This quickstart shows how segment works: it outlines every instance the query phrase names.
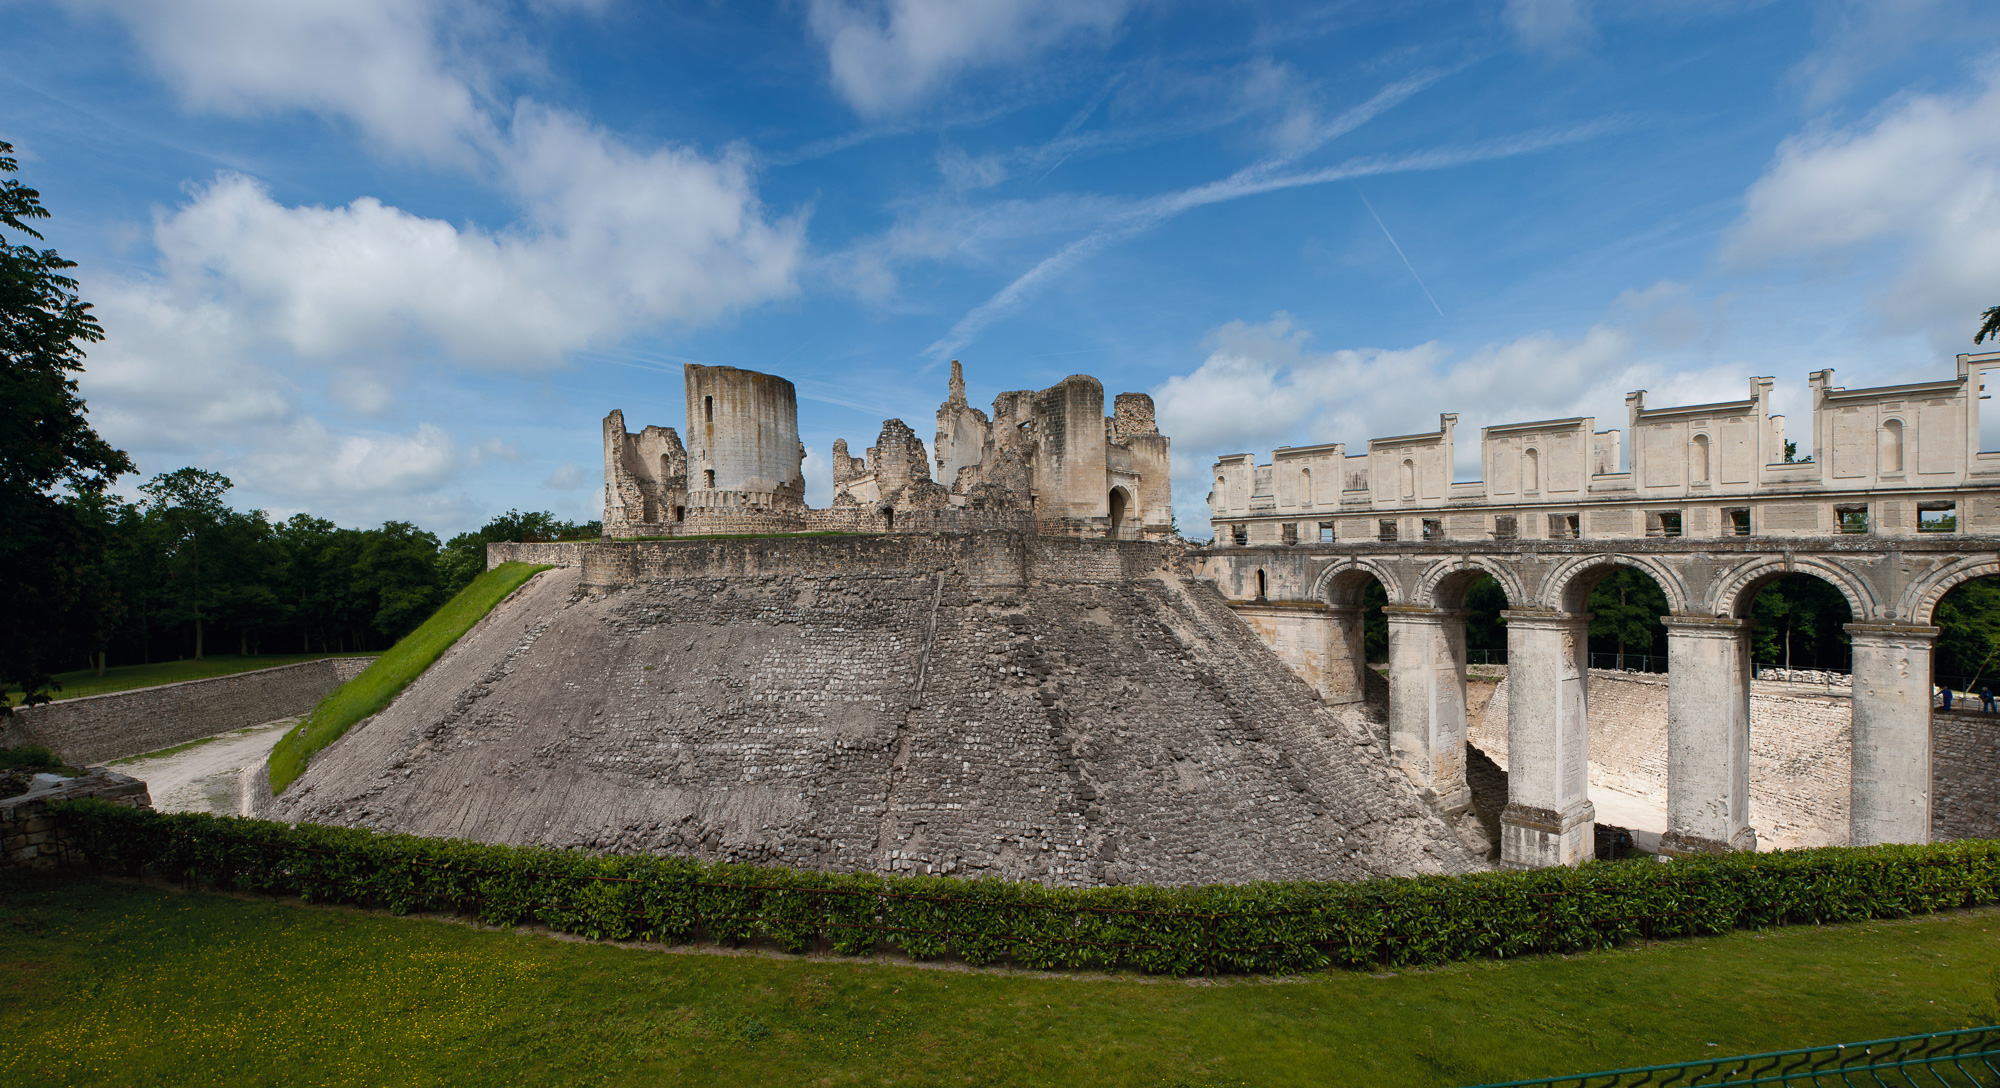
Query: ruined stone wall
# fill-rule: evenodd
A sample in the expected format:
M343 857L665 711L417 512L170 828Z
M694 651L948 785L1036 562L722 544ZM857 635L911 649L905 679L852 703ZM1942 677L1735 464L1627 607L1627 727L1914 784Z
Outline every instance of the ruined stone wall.
M1177 572L1177 549L1141 542L1078 541L992 533L614 544L586 547L581 569L545 572L463 639L386 711L327 749L277 802L276 816L495 841L762 861L825 869L1002 876L1054 884L1183 883L1464 871L1482 864L1420 801L1359 717L1321 704L1232 613L1213 587Z
M581 550L589 542L567 541L526 543L509 542L491 543L487 545L487 570L506 562L522 562L559 567L579 566L581 562Z
M72 848L48 806L58 801L89 798L132 807L152 808L146 782L99 767L57 785L0 800L0 854L6 864L28 868L44 868L87 860Z
M1841 845L1848 841L1851 750L1851 704L1846 698L1817 695L1799 685L1754 683L1751 710L1750 822L1763 845L1773 847ZM1667 797L1667 686L1665 676L1592 670L1589 675L1590 784L1651 799L1664 807ZM1508 687L1503 680L1468 731L1468 741L1504 768L1507 764Z
M33 743L47 746L72 765L84 765L151 751L222 732L308 713L325 697L374 661L374 657L328 659L109 694L74 698L17 710L12 718L0 719L0 748Z

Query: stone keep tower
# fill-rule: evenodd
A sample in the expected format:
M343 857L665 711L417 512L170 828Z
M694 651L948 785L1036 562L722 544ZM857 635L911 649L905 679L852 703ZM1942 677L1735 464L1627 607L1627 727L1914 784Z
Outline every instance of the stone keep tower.
M712 508L744 502L723 497L731 493L751 497L746 501L803 506L804 484L801 466L804 452L798 438L796 396L792 383L776 376L731 367L691 365L684 366L688 427L687 450L691 507Z
M685 366L686 443L670 428L648 427L635 436L626 432L622 413L614 410L604 421L606 483L605 532L612 537L660 536L797 531L805 527L803 448L798 439L796 397L792 383L771 375L729 367L690 365Z

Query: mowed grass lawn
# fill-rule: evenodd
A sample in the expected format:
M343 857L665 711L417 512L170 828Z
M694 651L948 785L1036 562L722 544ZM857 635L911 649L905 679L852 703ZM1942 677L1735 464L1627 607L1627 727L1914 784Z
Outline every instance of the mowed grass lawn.
M1575 956L1483 963L1379 976L1341 971L1285 980L1191 981L1053 977L764 956L667 953L344 910L185 892L77 875L0 875L0 1082L9 1085L902 1085L1451 1085L1924 1032L1993 1021L2000 912L1983 910L1901 921L1746 933Z
M62 688L53 695L57 700L102 694L198 679L203 679L333 657L374 656L374 652L362 653L327 653L284 655L210 655L201 660L181 660L109 667L101 678L92 669L54 674ZM18 704L21 692L16 689L6 692L10 702Z

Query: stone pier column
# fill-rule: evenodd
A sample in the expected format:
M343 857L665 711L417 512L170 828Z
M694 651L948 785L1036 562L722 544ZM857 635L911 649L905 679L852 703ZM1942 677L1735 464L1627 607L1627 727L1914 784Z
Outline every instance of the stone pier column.
M1327 634L1328 684L1321 690L1326 702L1336 704L1359 702L1365 698L1366 658L1364 635L1364 609L1357 607L1334 607L1325 610L1330 620Z
M1851 843L1856 846L1889 843L1925 843L1931 840L1931 756L1930 715L1932 680L1932 645L1940 628L1897 624L1849 623L1845 628L1852 640L1852 714Z
M1502 815L1502 866L1519 869L1579 864L1593 855L1594 808L1588 799L1587 634L1590 613L1509 610L1502 613L1508 623L1509 748L1508 803Z
M1662 853L1684 854L1756 849L1756 835L1748 825L1749 703L1749 622L1742 620L1703 616L1670 616L1662 619L1668 633L1668 830L1661 840Z
M1471 796L1465 775L1466 712L1464 650L1465 611L1388 604L1384 608L1389 630L1390 689L1389 712L1391 759L1405 771L1427 802L1441 813L1457 813L1469 808Z

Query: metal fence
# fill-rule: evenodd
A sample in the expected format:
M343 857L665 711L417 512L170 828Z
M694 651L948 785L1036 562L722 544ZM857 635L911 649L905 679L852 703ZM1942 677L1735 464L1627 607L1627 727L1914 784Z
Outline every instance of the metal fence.
M1811 1086L1881 1086L1885 1088L1971 1088L2000 1085L2000 1025L1956 1031L1671 1064L1483 1085L1478 1088L1629 1088L1633 1086L1741 1086L1764 1085Z

